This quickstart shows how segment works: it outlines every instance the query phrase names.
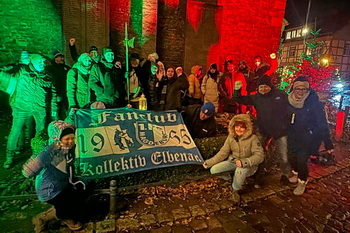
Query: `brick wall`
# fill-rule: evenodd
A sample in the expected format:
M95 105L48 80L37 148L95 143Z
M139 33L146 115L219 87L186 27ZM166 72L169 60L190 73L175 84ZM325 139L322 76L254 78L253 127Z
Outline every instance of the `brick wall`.
M35 52L39 52L51 57L54 49L62 49L62 26L60 12L60 0L55 1L43 0L0 0L0 17L1 21L0 28L0 65L8 64L14 62L19 59L20 53L22 49L26 49L33 53Z
M172 5L165 1L160 1L158 7L158 14L157 37L157 51L161 59L164 63L167 68L171 66L175 67L179 66L183 66L184 59L185 37L186 13L186 0L181 0L176 4Z
M76 45L78 53L88 52L89 48L93 45L98 47L101 51L103 47L110 45L109 38L109 9L108 0L63 0L62 8L63 28L63 33L65 48L67 52L67 60L71 62L68 46L69 39L73 37L76 38Z

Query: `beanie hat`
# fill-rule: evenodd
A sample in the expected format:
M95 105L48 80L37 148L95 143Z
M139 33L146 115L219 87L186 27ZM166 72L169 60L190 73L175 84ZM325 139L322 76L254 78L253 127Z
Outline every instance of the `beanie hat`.
M83 62L84 60L88 58L91 59L91 58L88 53L83 53L79 56L78 61L79 62Z
M64 58L64 56L59 50L55 50L53 53L53 58L55 58L59 56L63 56Z
M102 50L102 54L104 55L108 52L113 52L112 48L108 46L106 48L105 46Z
M245 122L243 121L235 121L234 124L234 126L241 126L243 128L247 128L247 126Z
M271 81L271 79L268 75L264 75L258 79L258 86L262 85L266 85L270 87L271 88L275 87L274 86Z
M211 64L209 69L213 69L217 70L217 65L218 64L214 63L212 64Z
M296 78L293 83L292 89L298 87L305 88L309 89L310 88L310 84L308 79L307 78L303 76L300 76Z
M201 108L201 112L208 116L212 116L214 113L215 109L214 105L210 102L206 102L206 104L205 102Z
M98 48L95 46L91 46L89 50L89 54L91 51L98 51Z
M72 128L67 128L63 129L63 130L60 135L60 139L62 139L62 137L63 137L70 134L74 134L75 132L76 131Z
M130 58L130 60L136 60L136 59L140 60L139 54L137 53L131 53Z

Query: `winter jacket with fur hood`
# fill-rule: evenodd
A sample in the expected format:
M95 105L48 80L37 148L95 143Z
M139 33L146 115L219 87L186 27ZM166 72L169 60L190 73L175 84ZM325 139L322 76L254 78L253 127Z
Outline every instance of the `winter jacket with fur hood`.
M229 124L229 135L226 140L223 146L217 154L212 158L205 161L209 168L216 164L225 160L228 160L233 162L237 160L241 161L243 167L249 167L258 166L264 159L264 154L263 149L256 135L253 134L253 128L251 120L249 115L245 114L240 114L233 117ZM234 125L236 121L242 121L246 123L247 128L244 134L240 137L237 136L234 129Z
M199 69L202 69L202 67L198 65L196 65L191 68L191 73L187 78L189 83L189 87L188 89L190 96L196 99L201 99L202 97L201 87L200 80L196 77L196 73L197 73Z
M70 150L62 148L59 145L60 136L64 129L69 128L74 130L74 126L63 121L55 121L50 123L48 128L49 140L49 145L38 155L33 155L23 166L23 175L27 177L35 177L35 188L40 201L49 201L55 197L69 185L72 178L72 165L74 157L74 148Z

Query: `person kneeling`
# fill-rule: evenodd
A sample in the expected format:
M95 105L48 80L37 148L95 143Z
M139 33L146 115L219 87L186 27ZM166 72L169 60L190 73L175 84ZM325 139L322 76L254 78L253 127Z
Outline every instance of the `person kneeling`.
M211 168L210 170L211 174L215 174L230 171L234 171L234 176L232 185L233 191L233 200L236 204L240 202L240 197L238 193L245 181L246 177L252 176L257 170L259 164L263 162L264 158L264 154L263 149L256 135L253 134L253 125L249 115L245 114L240 114L233 117L229 124L229 134L223 146L215 156L205 161L203 165L204 168Z
M75 127L68 123L60 120L50 123L48 129L49 141L49 145L37 155L33 155L23 166L22 174L26 177L35 177L35 187L39 200L54 205L48 210L39 214L33 218L36 233L45 232L47 227L47 223L52 220L59 219L73 231L81 229L82 225L80 221L86 213L86 203L89 193L82 181L73 182L73 164L75 157L74 151L75 145ZM78 183L82 186L84 190L78 189Z

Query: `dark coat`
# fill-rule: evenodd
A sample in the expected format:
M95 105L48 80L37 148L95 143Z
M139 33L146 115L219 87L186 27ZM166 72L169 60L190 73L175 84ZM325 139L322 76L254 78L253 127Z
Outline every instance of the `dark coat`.
M288 106L288 98L286 93L280 90L276 89L272 89L268 94L263 95L259 93L253 95L247 96L241 96L239 91L234 91L234 99L238 102L245 105L254 105L257 111L258 116L257 119L257 125L259 129L259 132L265 135L270 136L276 139L282 136L286 136L288 132L289 121Z
M216 136L217 130L217 124L214 115L204 120L200 120L200 114L202 105L191 105L187 107L186 107L184 112L183 114L185 123L192 137L193 138L197 138L212 137Z
M303 108L296 108L289 104L289 113L291 117L291 121L290 128L288 135L288 146L291 153L303 155L308 155L317 154L321 143L323 141L325 145L325 149L328 150L333 149L333 144L331 140L328 126L327 121L325 116L324 105L319 99L316 93L311 90L310 94L305 101Z
M165 110L181 110L181 91L184 90L188 89L189 85L189 83L186 77L187 76L182 76L178 78L174 77L168 80L167 93L166 92Z

